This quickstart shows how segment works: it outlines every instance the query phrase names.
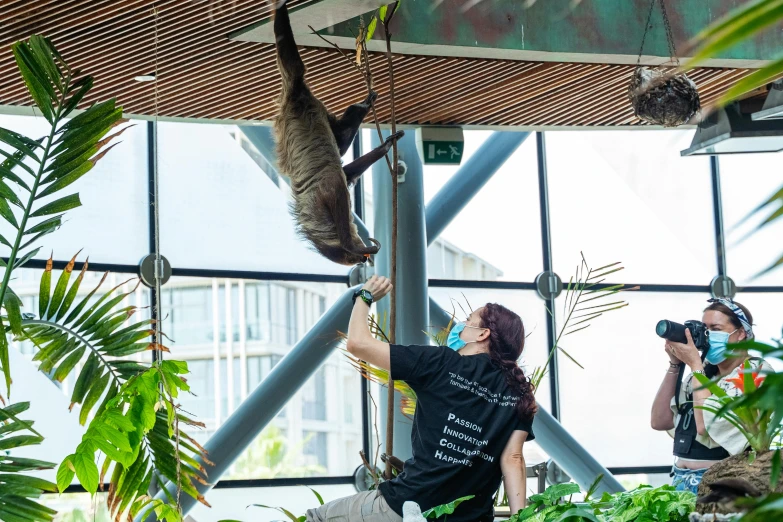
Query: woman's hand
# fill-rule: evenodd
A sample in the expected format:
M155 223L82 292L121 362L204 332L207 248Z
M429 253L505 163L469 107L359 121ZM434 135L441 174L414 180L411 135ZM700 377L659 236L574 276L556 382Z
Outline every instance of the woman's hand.
M374 303L380 300L392 290L392 286L390 280L384 276L372 275L361 289L369 291L372 294Z
M703 365L700 354L693 341L689 329L686 328L685 332L687 340L687 343L681 343L670 341L667 342L667 350L670 354L670 357L673 357L683 362L691 368L691 370L699 369L699 370L703 369Z
M673 349L670 346L670 341L666 341L665 346L665 350L672 365L679 365L682 361L681 362L674 353Z

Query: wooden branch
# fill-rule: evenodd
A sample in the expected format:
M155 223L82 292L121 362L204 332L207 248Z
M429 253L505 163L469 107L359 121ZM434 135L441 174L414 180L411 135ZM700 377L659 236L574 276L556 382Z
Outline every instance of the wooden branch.
M392 192L392 225L390 275L392 287L390 298L390 337L391 343L396 342L396 308L397 301L396 297L397 291L396 287L398 224L398 149L397 140L393 140L392 149L393 155L391 172ZM397 7L398 2L394 2L387 10L386 20L381 20L384 30L389 79L391 115L390 119L392 137L396 132L393 63L391 48L391 34L389 30L389 24ZM393 455L394 411L395 407L394 381L390 370L388 384L387 418L386 451L387 455ZM391 460L386 460L385 472L388 477L393 477Z

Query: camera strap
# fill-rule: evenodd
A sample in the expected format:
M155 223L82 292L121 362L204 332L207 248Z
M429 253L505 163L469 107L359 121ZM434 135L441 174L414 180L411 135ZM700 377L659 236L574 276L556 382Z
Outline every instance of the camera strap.
M678 374L675 391L675 402L678 412L682 411L681 410L680 398L680 394L682 386L683 378L685 367L685 363L680 363L679 367Z

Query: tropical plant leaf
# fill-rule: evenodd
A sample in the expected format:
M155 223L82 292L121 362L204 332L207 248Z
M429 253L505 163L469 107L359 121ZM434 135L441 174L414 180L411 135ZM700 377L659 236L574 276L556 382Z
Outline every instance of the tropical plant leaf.
M17 415L29 409L29 402L12 404L0 409L0 520L30 522L52 519L57 512L34 501L44 492L53 492L57 490L56 485L40 478L22 474L22 472L49 469L54 467L53 463L7 455L8 450L19 447L39 444L44 439L32 429L33 422L19 419ZM32 434L11 435L9 434L29 430Z
M36 217L60 213L81 206L81 202L78 194L72 194L47 204L31 214L31 217Z
M247 507L257 507L276 510L284 514L293 522L299 522L299 518L294 515L286 509L281 507L276 507L259 504L252 504Z
M780 477L781 473L781 450L778 448L775 452L772 461L770 482L771 490L775 491L779 482Z
M376 16L373 16L369 24L368 25L365 38L365 42L371 40L377 27L378 20ZM385 6L381 8L385 10Z
M461 497L443 505L436 506L422 513L425 518L437 519L445 515L453 514L457 507L462 503L475 497L473 495L469 495L467 496Z
M95 105L70 120L65 119L89 91L93 82L90 76L77 77L79 73L71 69L47 38L35 34L27 40L14 43L11 47L20 74L37 108L50 124L48 136L35 140L6 129L0 129L0 141L11 148L2 150L3 161L0 170L0 216L15 228L15 237L2 237L0 243L10 248L7 265L0 287L0 303L11 309L10 322L16 336L20 336L18 318L15 314L13 298L8 297L11 274L36 255L40 248L25 250L45 235L58 229L62 222L63 214L81 205L78 194L59 196L58 192L89 171L110 148L101 138L113 127L122 121L122 109L111 100ZM8 392L11 384L7 342L0 342L0 360ZM50 280L43 278L40 288L48 297L40 302L40 317L50 307L49 290ZM28 192L23 202L4 180L9 180ZM54 201L34 209L33 202L48 195L57 196ZM46 218L34 224L29 221L37 217ZM11 204L21 209L15 213ZM68 163L79 158L79 163ZM81 158L88 150L89 156Z
M773 25L783 18L783 0L760 0L755 2L749 2L737 9L732 11L699 34L695 41L697 48L692 58L687 61L682 67L687 70L697 66L727 49Z

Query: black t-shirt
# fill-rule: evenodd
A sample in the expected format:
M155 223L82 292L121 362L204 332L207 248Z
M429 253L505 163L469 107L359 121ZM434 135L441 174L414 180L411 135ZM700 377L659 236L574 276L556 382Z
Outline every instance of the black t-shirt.
M391 509L401 515L404 501L416 501L423 511L468 495L476 497L463 503L448 518L448 522L481 522L493 520L493 497L501 482L500 457L513 431L522 430L528 433L527 441L533 439L532 422L522 421L516 413L515 407L518 397L509 387L501 370L493 365L488 354L462 356L446 347L392 345L390 353L392 379L405 381L417 393L417 403L412 430L412 458L405 463L404 472L394 479L380 484L380 490Z

